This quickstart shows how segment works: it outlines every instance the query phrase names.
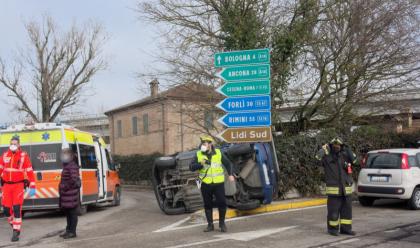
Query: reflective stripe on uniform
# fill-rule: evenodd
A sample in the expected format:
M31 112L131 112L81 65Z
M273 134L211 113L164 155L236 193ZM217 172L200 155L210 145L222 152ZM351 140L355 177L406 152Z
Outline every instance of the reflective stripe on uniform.
M330 194L337 195L339 194L339 188L337 187L326 187L326 194Z
M214 183L223 183L225 178L224 173L224 169L222 165L222 155L220 150L216 148L215 153L211 158L210 165L211 166L206 166L199 171L200 179L201 179L203 183L209 184ZM200 151L198 151L197 154L197 161L202 164L204 160L208 160L208 157Z
M24 170L22 169L9 168L5 168L4 171L7 172L24 172Z
M331 221L331 220L328 222L330 226L338 226L339 225L339 221L338 220L336 221Z
M354 193L353 192L353 187L345 187L345 191L346 195Z
M26 172L30 172L34 170L30 167L31 168L27 168L26 171Z
M340 224L351 225L352 224L352 220L345 219L341 219L340 222Z

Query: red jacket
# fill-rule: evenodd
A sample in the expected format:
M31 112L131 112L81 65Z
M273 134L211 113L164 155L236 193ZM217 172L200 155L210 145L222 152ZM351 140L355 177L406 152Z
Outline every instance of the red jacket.
M30 183L30 188L35 188L35 179L33 170L29 155L25 152L20 149L13 153L10 149L0 157L0 175L4 182L22 182L25 178L25 172Z

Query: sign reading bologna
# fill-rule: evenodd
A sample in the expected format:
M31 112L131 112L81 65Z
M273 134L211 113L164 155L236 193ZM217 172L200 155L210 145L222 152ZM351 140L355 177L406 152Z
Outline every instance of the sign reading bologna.
M214 59L215 67L222 69L216 75L227 82L216 90L227 97L216 106L228 113L218 120L219 122L228 127L218 136L222 139L229 143L258 142L269 142L272 138L270 125L271 127L270 66L270 56L269 49L256 49L254 50L234 51L215 54Z

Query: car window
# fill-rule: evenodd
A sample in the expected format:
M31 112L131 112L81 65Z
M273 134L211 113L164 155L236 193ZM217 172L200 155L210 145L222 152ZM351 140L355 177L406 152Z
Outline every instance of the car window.
M367 168L378 169L400 169L401 167L401 154L393 153L373 153L368 155L368 160L367 158L366 166Z
M81 163L81 167L84 169L97 169L97 160L94 146L80 144L79 147Z
M108 150L106 149L105 148L106 157L109 171L110 170L115 170L115 165L114 165Z
M417 160L416 156L409 156L408 161L410 167L419 167L419 164Z

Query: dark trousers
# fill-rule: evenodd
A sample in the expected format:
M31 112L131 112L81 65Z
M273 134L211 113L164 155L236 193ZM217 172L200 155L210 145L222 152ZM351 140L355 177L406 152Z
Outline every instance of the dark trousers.
M78 209L76 208L72 208L70 209L63 209L65 214L66 214L67 221L66 232L76 234L76 230L78 221Z
M338 231L339 229L344 232L348 232L352 230L352 195L346 196L328 196L327 206L328 210L328 231Z
M219 224L224 224L227 206L226 202L225 193L224 183L212 184L208 184L202 183L201 187L201 191L203 198L205 211L207 220L209 224L213 224L213 217L212 213L213 205L213 196L214 196L216 200L215 202L217 207L219 211Z

